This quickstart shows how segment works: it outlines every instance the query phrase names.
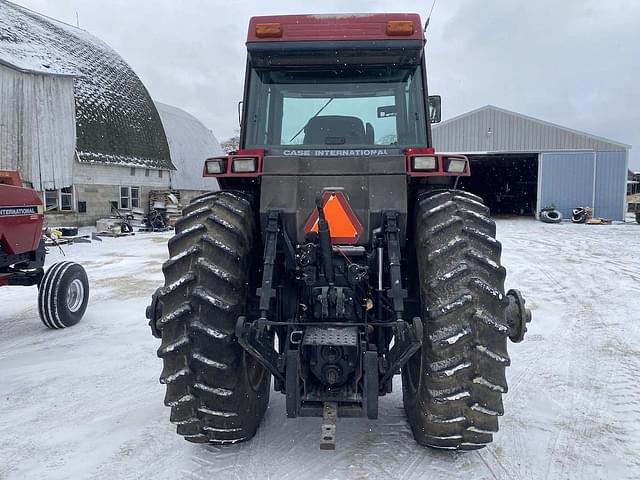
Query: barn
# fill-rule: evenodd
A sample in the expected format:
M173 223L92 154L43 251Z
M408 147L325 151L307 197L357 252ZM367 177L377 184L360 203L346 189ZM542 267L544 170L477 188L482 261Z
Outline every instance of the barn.
M171 188L181 192L181 201L184 205L194 196L206 191L217 190L218 186L217 181L211 177L203 178L203 171L204 159L223 154L223 150L214 134L197 118L185 111L176 107L159 102L154 102L160 115L168 141L171 159L176 169L170 172L170 180Z
M615 220L624 220L629 145L565 127L490 105L488 105L447 120L433 126L433 142L437 151L466 153L470 158L472 176L461 180L459 186L483 197L494 214L538 215L541 209L553 206L569 218L574 207L583 206L594 208L594 215Z
M43 195L48 225L92 225L98 219L109 215L113 206L123 209L147 208L150 190L172 190L172 180L176 181L186 197L201 193L203 185L178 172L172 160L171 143L182 168L201 171L204 158L218 153L220 148L214 135L184 111L179 117L167 120L173 137L168 138L163 121L148 91L135 73L120 56L105 43L83 30L41 15L8 2L0 0L0 147L0 169L20 171L24 181ZM193 147L185 146L189 142L200 145L204 150L195 157ZM188 140L177 137L184 134L192 135ZM193 140L194 135L205 139ZM181 122L187 126L176 127Z

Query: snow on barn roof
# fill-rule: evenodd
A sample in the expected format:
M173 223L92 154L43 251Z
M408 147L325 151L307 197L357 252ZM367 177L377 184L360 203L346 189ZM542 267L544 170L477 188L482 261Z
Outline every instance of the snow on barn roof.
M74 77L76 112L76 148L80 162L162 169L175 169L170 158L169 147L159 115L148 92L136 74L118 54L105 43L83 30L36 13L4 0L0 0L0 63L22 72L52 75L69 75Z
M179 108L158 102L155 103L163 124L169 145L172 161L176 167L177 171L171 173L171 186L175 189L208 190L217 189L217 182L210 178L204 178L202 173L205 159L223 153L221 146L212 132L194 116Z

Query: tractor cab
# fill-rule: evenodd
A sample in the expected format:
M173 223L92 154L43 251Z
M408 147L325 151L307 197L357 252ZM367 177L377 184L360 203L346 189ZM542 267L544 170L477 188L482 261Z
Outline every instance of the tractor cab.
M247 43L247 63L244 98L239 112L241 125L240 148L228 158L212 158L205 164L204 176L218 176L222 188L247 187L253 183L246 178L261 176L265 157L325 158L330 157L364 157L397 156L404 160L408 154L433 154L430 125L440 121L440 96L428 96L424 55L425 40L419 15L414 14L368 14L364 15L309 15L254 17L250 21ZM434 158L414 169L412 161L408 169L433 175L442 172L440 161Z
M321 20L314 16L267 18L254 18L249 27L247 75L241 146L249 149L264 148L268 155L303 156L341 156L345 150L354 150L357 156L400 154L408 147L430 147L426 81L423 54L424 41L418 16L412 15L399 15L400 20L390 20L390 15L365 15L336 20L332 34L337 40L327 39L328 32L320 32L317 27Z

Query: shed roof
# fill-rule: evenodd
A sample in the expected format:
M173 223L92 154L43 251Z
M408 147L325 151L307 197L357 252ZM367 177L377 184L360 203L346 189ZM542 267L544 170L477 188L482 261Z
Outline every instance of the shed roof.
M631 149L630 145L566 127L491 105L487 105L449 119L433 126L433 138L435 147L440 150L468 152L489 151L495 152L508 151L533 151L586 149L600 151L621 151Z
M0 0L0 62L19 71L36 74L57 75L70 75L74 77L76 112L76 149L80 162L162 169L175 169L170 159L169 148L159 115L148 92L136 74L118 54L105 43L83 30L39 14L4 0Z

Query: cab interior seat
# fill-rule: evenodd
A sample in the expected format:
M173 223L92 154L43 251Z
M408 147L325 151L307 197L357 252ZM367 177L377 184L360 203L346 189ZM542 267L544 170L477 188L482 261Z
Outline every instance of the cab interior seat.
M351 116L329 115L315 117L309 120L304 130L305 134L303 144L308 145L361 145L369 143L366 139L373 136L372 127L366 130L363 121L357 117ZM370 127L369 123L366 127ZM370 134L367 130L371 130Z

